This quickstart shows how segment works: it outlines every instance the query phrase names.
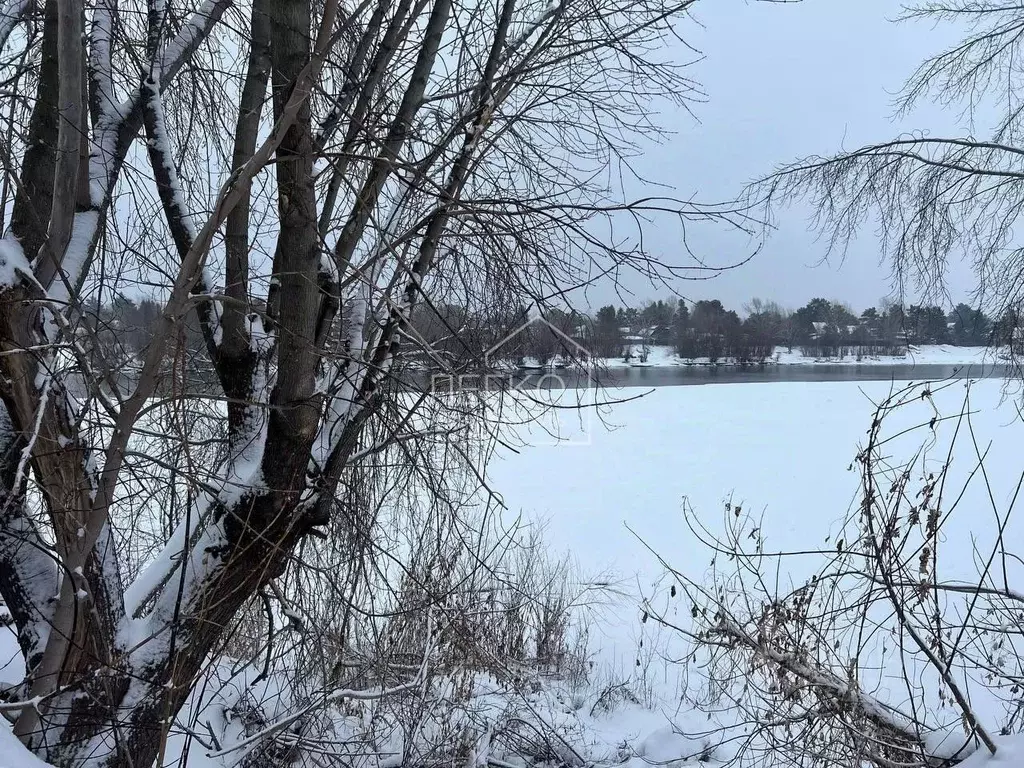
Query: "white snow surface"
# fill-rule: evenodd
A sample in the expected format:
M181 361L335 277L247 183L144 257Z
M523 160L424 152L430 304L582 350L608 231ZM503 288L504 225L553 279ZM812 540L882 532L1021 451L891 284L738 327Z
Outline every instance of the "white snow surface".
M824 365L877 366L906 365L988 365L1006 362L1005 351L982 346L970 347L961 347L950 345L911 345L904 355L857 356L853 354L840 357L815 357L803 355L799 348L776 347L771 357L764 362L769 365ZM629 362L622 357L600 358L596 361L601 367L612 368L639 367L672 367L677 366L712 365L707 358L680 358L670 346L631 344ZM731 358L723 357L713 365L727 366L737 364ZM646 349L646 360L642 359Z
M545 543L555 551L566 551L586 574L614 574L616 584L634 597L654 591L666 574L652 550L674 567L695 578L705 571L712 557L688 527L682 512L685 501L704 525L720 533L727 501L764 517L762 527L768 549L817 549L837 531L857 498L858 474L850 467L871 423L874 405L902 383L876 382L798 382L719 384L695 387L660 387L637 399L631 390L606 390L606 398L631 397L587 422L568 410L558 417L559 444L538 428L522 438L537 445L500 452L489 468L489 482L501 493L511 515L520 513L545 526ZM1007 502L1021 473L1016 446L1024 440L1024 427L1017 417L1013 392L1006 399L1002 380L976 380L970 387L973 422L979 444L990 444L987 465L997 501ZM590 627L604 635L599 655L618 669L634 661L633 650L642 634L635 602L632 611L615 605ZM960 380L934 395L937 405L946 415L958 412L968 383ZM919 409L893 416L893 425L927 423L930 415ZM958 514L947 523L950 538L960 528L969 542L972 520ZM967 456L950 474L962 480L973 466ZM971 488L964 506L983 501L984 487ZM910 433L901 449L917 447L925 435ZM972 556L967 552L963 579L974 577ZM941 432L937 455L945 444Z
M776 348L773 358L776 363L786 365L817 364L870 365L980 365L1006 362L1005 351L984 346L924 345L917 346L911 345L904 355L863 356L859 361L855 355L850 355L840 358L818 358L806 357L797 349L791 352L784 348Z
M595 662L589 685L580 690L552 681L529 698L523 717L540 717L585 764L614 764L637 768L655 764L721 765L736 753L729 734L689 705L680 667L661 661L660 652L678 640L640 621L639 598L664 589L665 570L651 550L680 570L699 578L712 557L688 528L681 513L684 498L708 528L720 527L726 500L762 514L768 549L817 549L838 527L857 498L857 473L848 469L870 423L874 405L895 386L888 382L787 383L662 387L643 397L615 405L601 413L605 423L580 421L571 410L554 414L565 443L536 439L533 446L502 452L491 465L489 478L513 513L546 523L545 541L555 551L566 551L585 573L618 574L606 579L618 588L605 605L593 605L588 629ZM969 390L978 443L989 447L987 464L995 500L1005 505L1020 475L1019 454L1024 428L1000 381L954 382L933 396L942 413L955 412ZM995 757L981 746L962 765L966 768L1024 765L1024 736L999 737ZM517 703L494 682L481 679L475 685L473 722L491 721ZM978 515L953 515L946 529L947 540L983 548L990 521L978 525ZM214 724L221 745L235 743L242 734L217 714L232 706L230 689L196 704ZM40 768L44 764L28 755L0 725L0 768ZM335 716L334 733L340 738L358 738L372 711L372 704L361 704L350 714ZM520 765L515 756L495 753L486 728L479 733L477 763L489 757L501 764ZM201 768L224 768L234 757L215 758L193 741L188 762ZM609 685L625 681L636 698L624 698L606 711L597 703ZM289 711L288 695L268 689L257 697L271 702L270 717ZM0 628L0 664L19 657L12 633ZM172 737L166 765L175 764L189 740L182 733ZM379 746L377 768L385 763L380 754L403 749L403 742L384 740ZM966 509L976 508L984 487L969 488ZM1012 519L1006 537L1024 541L1022 526ZM918 423L919 411L896 417L895 426ZM953 468L952 477L962 479L973 465L968 460ZM963 561L965 579L974 573L969 550ZM920 443L915 433L892 451ZM942 455L945 438L940 430L935 452ZM801 580L801 573L782 573L782 579ZM550 436L538 428L534 438Z
M590 606L586 624L595 665L611 680L626 680L652 700L680 702L701 683L694 671L664 660L682 657L690 646L686 639L651 622L641 622L645 597L685 630L691 623L689 607L669 598L671 567L700 582L710 571L714 555L690 528L682 509L714 535L721 535L739 505L759 523L766 553L804 551L812 554L782 561L776 588L781 594L806 581L824 562L816 552L833 548L858 500L859 468L853 461L870 428L874 405L893 390L890 382L787 383L660 387L647 396L614 406L604 418L608 425L574 423L571 412L562 412L559 424L564 443L537 440L537 446L506 451L490 465L489 480L502 494L510 512L544 524L545 545L575 561L583 578L594 578L613 586L603 604ZM999 380L955 381L933 395L943 416L957 415L969 390L974 435L985 454L987 474L1000 515L1009 507L1022 471L1018 450L1024 429L1016 410L1021 392L1007 390ZM943 580L977 583L977 552L988 552L996 540L993 510L983 483L975 475L943 529ZM887 446L891 455L907 458L929 440L930 403L922 400L889 418L886 435L919 425ZM973 687L975 710L991 734L997 732L1007 717L997 696ZM977 464L965 426L948 478L948 488L960 488ZM906 706L906 690L884 669L864 686L888 706ZM944 460L955 425L940 427L927 451L933 466ZM1006 541L1024 541L1024 518L1010 516ZM940 751L958 750L963 743L962 730L955 726ZM1024 566L1010 564L1010 585L1024 584Z
M1006 736L997 736L993 738L998 752L993 756L986 748L979 749L964 761L958 764L958 768L991 768L995 766L1010 766L1017 768L1024 765L1024 734L1015 734Z
M7 727L0 726L0 768L48 768L48 764L38 758L26 749Z

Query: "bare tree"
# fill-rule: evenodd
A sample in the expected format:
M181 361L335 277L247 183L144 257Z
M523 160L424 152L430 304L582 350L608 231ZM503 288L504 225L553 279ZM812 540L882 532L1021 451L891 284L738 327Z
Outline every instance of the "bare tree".
M660 51L694 0L589 0L582 2L407 0L251 0L205 0L194 9L173 2L11 0L0 9L4 177L0 205L10 229L0 248L0 592L15 622L26 668L23 684L5 691L3 708L23 744L54 765L146 766L163 756L171 726L202 673L230 642L241 646L265 603L269 623L301 614L290 602L328 569L313 545L320 540L340 560L371 545L384 490L411 479L417 492L451 505L460 497L449 468L478 479L478 461L468 453L467 425L490 423L478 403L409 390L402 363L422 342L410 320L417 305L480 307L542 305L599 275L632 270L654 277L663 268L630 240L606 243L595 236L594 219L667 215L689 221L735 214L667 199L631 203L611 197L611 160L627 162L641 136L657 137L646 107L650 97L683 99L696 88ZM84 319L122 294L159 299L162 308L128 383ZM216 383L213 392L190 393L188 327L199 329ZM326 582L343 599L350 581Z
M755 196L773 203L796 199L808 200L817 210L817 224L829 236L832 249L842 252L864 224L878 225L882 246L891 263L895 292L915 289L924 297L951 306L960 299L950 295L946 279L951 261L964 260L978 277L974 304L995 317L1017 302L1024 287L1024 255L1016 232L1024 187L1024 86L1016 62L1021 52L1023 23L1018 7L995 0L931 0L907 7L900 22L950 23L968 32L958 43L923 62L907 81L897 103L901 116L910 115L916 103L927 97L950 109L960 109L966 128L963 135L937 136L925 126L916 132L828 157L809 157L785 167L751 189ZM978 115L996 115L995 125L977 125Z

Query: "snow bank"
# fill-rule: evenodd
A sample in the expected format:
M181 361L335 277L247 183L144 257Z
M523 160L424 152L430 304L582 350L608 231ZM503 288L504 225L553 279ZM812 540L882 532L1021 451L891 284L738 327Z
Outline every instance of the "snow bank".
M765 361L765 365L809 366L820 365L881 366L904 365L981 365L1005 362L1004 355L1000 350L987 347L960 347L948 345L911 346L904 355L863 356L859 358L855 354L842 357L807 357L797 347L790 351L784 347L776 347L772 356ZM633 344L631 358L627 363L622 357L610 358L600 358L596 361L600 367L612 369L634 367L706 366L713 364L706 358L680 358L670 346L649 346L643 361L643 348ZM714 365L731 366L737 363L731 358L721 358Z
M6 726L0 726L0 768L50 768L49 764L44 762L28 751Z
M959 768L993 768L997 766L1011 766L1015 768L1024 765L1024 734L1013 734L1015 735L993 737L998 751L994 756L986 749L982 748L978 750L965 760L959 764Z
M820 358L806 357L796 348L792 353L783 348L776 348L773 358L774 362L781 365L814 365L818 364L845 365L983 365L1004 362L1003 353L998 349L983 346L977 347L961 347L950 345L924 345L920 346L910 346L904 355L863 356L859 360L855 354L839 358L824 357Z

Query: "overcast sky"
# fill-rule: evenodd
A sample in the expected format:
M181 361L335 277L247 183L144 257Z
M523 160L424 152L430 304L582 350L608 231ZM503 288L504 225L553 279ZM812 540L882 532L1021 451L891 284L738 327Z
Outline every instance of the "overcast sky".
M760 3L753 0L705 0L697 4L694 22L679 28L704 55L691 71L707 93L707 102L694 105L695 119L684 112L662 112L659 122L675 132L665 145L652 148L638 164L647 176L674 185L677 196L710 200L731 199L747 182L780 164L811 154L828 154L882 140L910 130L924 130L933 135L963 135L969 132L950 111L928 103L900 121L893 120L893 96L920 61L956 39L956 30L923 23L892 23L900 12L901 0L807 0L791 4ZM794 208L779 214L778 229L751 263L706 282L679 282L676 289L689 299L717 297L737 309L754 296L775 299L793 309L815 296L845 300L859 310L891 293L888 267L880 263L877 246L870 230L857 240L844 263L822 263L826 248L809 229L807 208ZM721 265L745 256L747 243L724 231L698 224L687 231L691 245ZM679 229L660 225L644 233L655 252L674 264L682 260ZM629 283L639 304L659 293L643 283ZM600 290L589 296L592 304L614 299L610 291ZM970 273L961 269L962 294L969 290Z

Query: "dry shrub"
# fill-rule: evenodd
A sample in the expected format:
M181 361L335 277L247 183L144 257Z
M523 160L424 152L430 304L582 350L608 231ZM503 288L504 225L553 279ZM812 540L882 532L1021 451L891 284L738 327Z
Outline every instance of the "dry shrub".
M1023 478L999 478L1009 493L994 488L990 456L974 429L969 389L962 406L949 414L939 411L934 394L948 385L912 385L894 392L877 407L865 444L850 467L859 471L859 496L848 517L816 553L772 554L764 539L761 522L738 507L727 504L725 534L716 537L687 510L691 526L713 551L711 571L698 581L672 568L673 580L683 586L693 622L690 626L650 606L653 618L692 637L691 660L699 660L708 677L701 705L747 727L739 762L758 766L780 760L792 765L954 766L977 749L996 751L994 736L1020 731L1022 592L1017 586L1024 574L1009 530ZM817 567L809 570L806 559L817 554Z

